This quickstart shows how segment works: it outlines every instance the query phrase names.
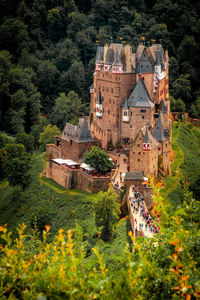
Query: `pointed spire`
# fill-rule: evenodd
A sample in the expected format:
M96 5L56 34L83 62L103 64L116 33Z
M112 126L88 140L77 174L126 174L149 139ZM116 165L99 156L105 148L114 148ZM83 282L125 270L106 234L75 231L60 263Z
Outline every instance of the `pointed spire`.
M112 64L113 60L113 55L114 53L112 48L108 48L106 60L106 62L104 63L108 64Z
M164 113L160 112L159 117L155 126L153 133L153 137L157 139L159 142L162 141L166 140L166 138L164 134L164 123L163 114Z
M144 141L142 142L147 143L151 143L150 136L149 135L149 131L147 126L146 124L145 136L144 137Z

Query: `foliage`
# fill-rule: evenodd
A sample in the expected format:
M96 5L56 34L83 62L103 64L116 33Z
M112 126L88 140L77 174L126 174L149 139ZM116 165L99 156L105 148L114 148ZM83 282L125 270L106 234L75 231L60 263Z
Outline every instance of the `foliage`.
M6 144L13 143L15 142L15 140L12 136L8 135L4 132L1 132L0 135L0 148L4 148Z
M53 114L52 118L54 122L61 130L63 129L66 122L74 123L78 123L78 119L80 118L83 113L85 109L85 104L82 103L81 100L78 95L74 91L70 91L66 97L65 93L60 93L59 97L56 100L55 106L54 106L53 110Z
M174 99L171 95L170 98L170 108L172 112L185 112L186 110L186 106L182 99L179 98L178 100Z
M113 164L111 160L109 160L109 156L107 155L105 151L96 146L93 146L91 150L88 154L85 155L84 162L88 164L92 167L98 172L106 173L108 171L113 167Z
M198 96L196 100L191 106L191 112L190 110L191 115L193 118L197 118L200 119L200 96Z
M60 135L60 131L56 125L52 125L50 124L48 125L43 128L43 132L40 134L39 143L41 144L40 148L42 151L46 151L45 150L47 144L51 144L54 143L54 139L56 135Z
M51 123L56 101L60 94L68 95L70 91L76 92L82 104L89 104L89 87L92 81L92 74L94 70L94 61L97 44L102 46L110 42L131 44L135 52L140 36L146 36L145 45L151 44L151 39L156 40L169 50L170 64L170 92L175 99L182 99L193 116L197 117L194 103L200 94L199 89L199 22L199 6L194 2L165 0L151 1L107 1L103 0L93 1L47 1L41 0L39 4L35 1L20 1L10 4L4 1L2 5L0 28L0 75L1 79L0 96L0 109L1 113L0 124L1 128L12 134L20 132L30 133L31 127L38 123L40 110ZM70 103L67 111L71 108Z
M18 133L16 136L16 143L19 144L23 144L27 152L32 152L34 148L34 139L32 135L30 134L22 133Z
M101 238L105 241L112 239L113 235L113 230L116 224L119 219L120 210L119 209L119 205L116 201L117 194L115 193L111 187L105 192L99 192L94 205L95 218L95 222L97 227L101 232Z
M54 298L68 298L77 299L98 297L102 299L112 298L131 299L137 298L142 299L146 299L151 297L156 294L165 299L170 299L174 298L183 299L190 299L194 297L198 298L199 294L199 275L198 270L199 262L199 258L194 251L197 244L197 233L196 231L191 235L183 229L179 219L175 219L174 224L177 230L166 234L153 242L148 240L141 243L140 240L136 241L131 232L129 234L132 241L132 251L129 251L128 246L124 248L120 269L113 274L105 263L105 259L96 246L92 250L93 254L85 261L86 249L82 243L83 237L80 229L72 230L68 230L66 236L63 229L60 229L53 242L49 244L46 241L51 227L47 224L43 233L43 240L40 242L37 238L37 230L35 229L30 236L24 233L26 227L23 223L18 229L18 237L13 241L10 234L7 230L6 226L0 227L1 233L1 238L4 242L4 246L1 247L1 267L0 274L1 282L0 295L3 300L8 297L27 298L33 297ZM113 257L114 262L119 263L120 257Z
M27 153L23 144L9 144L2 150L6 151L4 153L3 165L5 169L5 176L8 180L10 184L15 186L18 185L24 188L30 183L30 169L31 165L30 162L30 158Z

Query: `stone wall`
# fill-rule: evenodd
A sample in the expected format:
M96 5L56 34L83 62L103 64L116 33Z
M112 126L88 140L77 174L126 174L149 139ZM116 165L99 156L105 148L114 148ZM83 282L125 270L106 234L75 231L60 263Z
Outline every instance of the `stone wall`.
M91 131L92 137L102 141L102 145L105 149L111 137L111 139L114 145L119 139L120 135L120 115L119 117L120 112L118 107L129 95L135 81L135 73L112 74L104 72L96 72L94 76L94 95L91 96L91 106L93 118L91 126ZM95 99L98 99L99 90L101 90L101 95L103 99L102 105L103 109L103 113L101 118L97 117L95 110ZM107 132L109 129L112 133L109 138Z
M141 194L144 199L148 210L152 208L154 203L152 198L153 192L152 188L147 185L143 184L144 182L140 180L125 180L124 183L127 187L127 195L126 199L128 197L129 189L131 185L137 185L137 189Z
M75 141L68 141L61 139L60 143L61 153L61 158L65 158L74 160L76 162L80 160L78 159L83 159L84 157L84 153L85 153L89 152L92 147L94 146L94 142L78 143Z
M61 158L61 148L57 146L54 144L47 144L46 147L46 151L47 157L50 157L52 159L57 158Z
M69 170L69 169L54 162L50 160L47 161L46 172L46 177L52 179L62 186L68 189L72 188L71 187L71 183L73 174L74 171Z
M111 181L111 177L93 177L91 176L79 169L75 170L72 170L64 166L58 164L50 160L47 161L46 174L47 178L51 178L52 179L62 186L68 189L75 188L91 193L96 193L100 191L106 191L108 188Z

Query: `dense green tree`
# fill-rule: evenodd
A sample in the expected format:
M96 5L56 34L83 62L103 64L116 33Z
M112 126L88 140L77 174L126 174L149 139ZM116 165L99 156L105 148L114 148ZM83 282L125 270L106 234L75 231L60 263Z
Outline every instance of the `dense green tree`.
M68 122L77 123L80 116L84 113L85 109L85 104L82 104L81 101L80 97L74 91L70 91L66 97L65 93L60 93L59 97L56 100L55 107L54 105L53 112L53 118L52 116L53 121L61 130L63 129L66 122Z
M120 213L119 203L117 203L116 198L117 200L117 195L112 188L109 188L108 191L104 192L99 192L99 193L95 202L94 206L95 218L95 222L97 227L101 232L101 238L105 241L112 239L113 235L113 231L117 222L118 222Z
M34 148L34 137L30 134L22 133L18 133L16 136L16 143L19 144L23 144L27 152L32 152Z
M186 104L191 98L191 89L190 80L189 80L187 75L180 74L182 75L174 81L176 82L173 83L173 93L175 98L179 98L183 99Z
M6 168L7 158L5 149L1 149L0 147L0 180L4 179L6 176L6 170L5 170Z
M192 104L191 107L190 113L193 118L197 118L200 119L200 96L196 99L195 103Z
M43 128L47 126L49 123L46 117L42 116L40 116L38 122L31 127L31 134L34 138L34 144L36 148L39 146L39 141L40 135L43 130Z
M172 112L185 112L186 110L186 106L182 99L178 98L180 99L177 100L171 96L170 97L170 108Z
M24 145L20 144L8 144L4 149L6 153L6 165L5 167L6 177L11 185L18 185L24 188L30 183L30 178L31 180L30 173L31 165L30 158L25 149Z
M4 148L6 145L7 144L11 144L15 143L15 138L9 135L4 132L0 132L0 148Z
M29 49L29 45L30 41L28 31L28 27L24 23L22 20L15 18L7 18L4 23L0 26L0 48L6 50L15 55L15 58L21 53L22 49Z
M41 146L40 147L41 150L44 151L45 151L46 147L47 143L48 144L54 143L54 138L56 135L60 135L60 131L56 125L54 125L54 126L50 124L45 127L44 127L43 131L40 135L39 142Z
M109 160L109 157L105 151L96 146L93 146L93 147L88 154L85 155L84 162L95 168L96 171L101 173L105 173L110 170L113 166L113 164L111 160Z

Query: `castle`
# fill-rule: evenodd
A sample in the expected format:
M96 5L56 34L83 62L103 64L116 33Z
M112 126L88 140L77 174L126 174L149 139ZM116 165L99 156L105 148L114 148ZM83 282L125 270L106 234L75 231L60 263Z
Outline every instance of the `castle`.
M168 54L161 45L155 44L150 47L146 47L142 44L139 44L136 53L132 53L132 48L128 45L124 46L120 44L113 44L97 48L96 64L93 84L90 89L91 97L89 123L92 138L101 141L102 147L106 149L111 145L116 146L118 142L128 143L127 147L129 155L129 166L128 171L132 172L137 171L143 171L145 176L151 175L157 178L158 170L159 163L166 173L170 173L170 151L171 121L169 118L170 111L168 70L169 64Z
M157 44L147 47L140 43L135 54L130 45L112 44L97 48L94 77L90 90L91 97L89 117L80 119L77 126L67 123L62 133L61 137L56 137L56 145L47 145L47 154L51 154L53 158L70 159L77 163L83 162L84 156L91 149L94 144L100 144L117 164L120 173L128 174L127 178L131 178L130 174L142 173L146 178L149 174L156 179L160 170L165 174L170 174L171 127L169 91L169 80L168 73L169 63L168 52L163 50L161 45ZM124 170L120 170L120 163L122 158L126 165ZM125 154L116 153L116 149L123 147ZM54 178L51 174L52 165L48 173L48 177ZM72 178L68 178L66 182L74 182L73 175ZM61 184L69 188L72 185Z

